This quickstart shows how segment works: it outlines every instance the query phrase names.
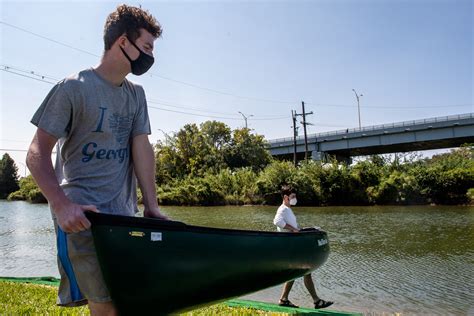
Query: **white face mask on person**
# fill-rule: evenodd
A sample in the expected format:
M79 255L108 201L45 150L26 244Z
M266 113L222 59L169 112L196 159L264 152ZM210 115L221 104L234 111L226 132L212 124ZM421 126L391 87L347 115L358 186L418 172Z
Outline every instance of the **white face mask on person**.
M293 206L297 204L297 198L294 198L290 199L289 204Z

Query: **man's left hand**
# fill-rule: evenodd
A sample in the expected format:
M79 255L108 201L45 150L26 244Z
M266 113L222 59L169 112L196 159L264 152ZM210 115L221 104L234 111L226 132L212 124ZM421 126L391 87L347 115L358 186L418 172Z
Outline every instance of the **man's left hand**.
M157 209L145 209L144 213L144 217L151 218L155 218L163 220L170 220L167 216L161 213L159 208L155 208Z

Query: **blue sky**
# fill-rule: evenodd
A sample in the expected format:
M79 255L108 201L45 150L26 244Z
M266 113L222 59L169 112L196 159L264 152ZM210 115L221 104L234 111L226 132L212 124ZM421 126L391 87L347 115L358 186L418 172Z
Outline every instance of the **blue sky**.
M151 141L164 138L161 130L168 132L177 131L186 123L199 123L216 116L233 128L242 127L244 122L238 111L255 116L249 119L249 127L269 139L292 136L290 110L301 110L301 100L306 101L307 110L316 113L307 119L316 125L309 127L310 133L358 127L357 105L353 88L364 95L361 99L361 120L363 126L473 112L473 1L415 0L411 1L383 0L337 0L333 1L144 1L127 3L148 9L162 23L164 36L155 43L156 62L149 74L129 79L143 85L149 100L149 110L152 126ZM1 1L1 64L59 79L83 69L97 65L103 50L102 31L106 17L120 2ZM1 71L0 148L25 149L35 131L29 120L53 85ZM19 30L23 29L91 53L81 52ZM11 153L17 160L23 160L24 153ZM179 111L193 114L174 113Z

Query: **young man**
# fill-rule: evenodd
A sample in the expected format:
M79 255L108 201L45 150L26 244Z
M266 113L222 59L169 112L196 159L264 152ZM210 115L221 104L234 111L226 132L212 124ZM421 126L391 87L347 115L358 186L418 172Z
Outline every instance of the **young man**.
M121 5L107 17L104 32L105 51L98 67L84 70L59 82L50 92L33 117L31 122L38 127L27 154L27 165L50 205L57 235L58 263L61 279L58 296L58 306L76 306L88 304L92 315L115 315L116 311L103 280L97 259L90 229L90 223L84 215L84 211L90 211L133 216L137 211L135 175L142 191L146 217L166 218L160 211L156 197L154 177L155 173L154 153L148 139L151 130L144 91L142 87L127 80L126 76L130 73L141 75L151 67L154 61L153 53L154 41L161 36L162 28L152 15L140 8ZM56 164L53 170L51 153L57 142Z
M277 226L277 230L281 232L291 232L298 233L299 230L296 218L290 206L293 206L297 204L296 192L289 186L285 185L281 187L282 204L277 211L273 223ZM316 309L325 308L333 304L333 302L323 300L319 298L316 292L314 284L310 273L304 276L304 284L312 298ZM285 283L282 294L278 305L292 307L298 307L288 300L289 293L295 281L290 281Z

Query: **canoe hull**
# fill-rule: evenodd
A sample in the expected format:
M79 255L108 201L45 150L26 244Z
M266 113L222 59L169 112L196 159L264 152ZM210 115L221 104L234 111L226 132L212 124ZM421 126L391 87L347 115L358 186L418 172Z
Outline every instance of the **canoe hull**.
M317 231L296 234L219 229L191 226L176 222L167 222L158 220L98 214L87 214L92 223L92 230L99 260L107 286L116 305L121 314L167 314L186 310L250 293L300 277L314 270L323 264L329 255L329 246L326 233Z

